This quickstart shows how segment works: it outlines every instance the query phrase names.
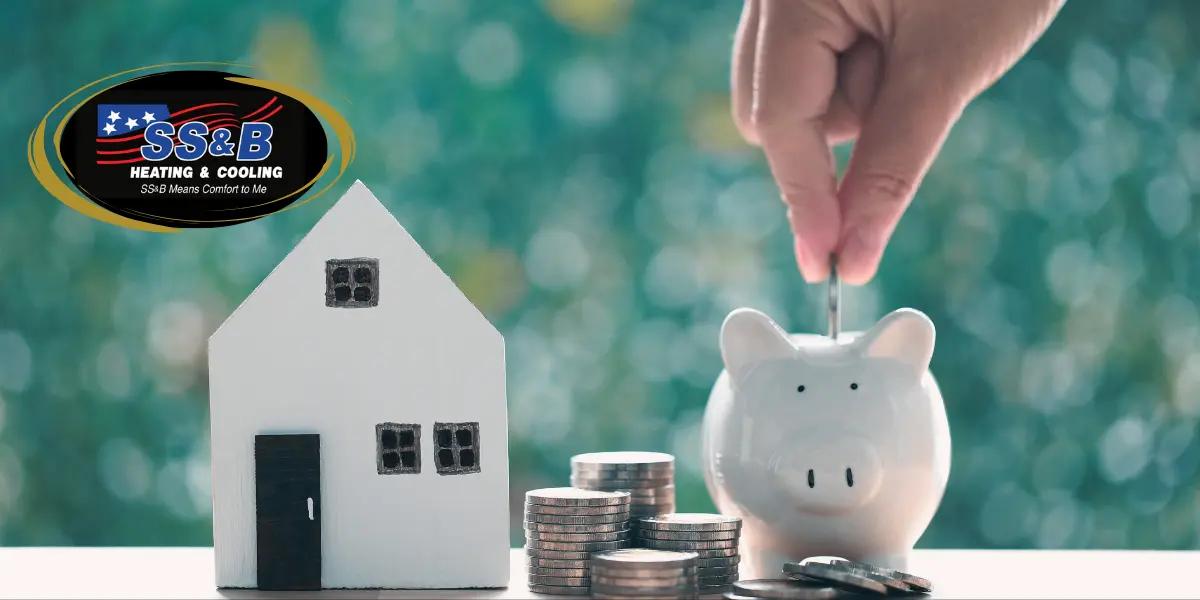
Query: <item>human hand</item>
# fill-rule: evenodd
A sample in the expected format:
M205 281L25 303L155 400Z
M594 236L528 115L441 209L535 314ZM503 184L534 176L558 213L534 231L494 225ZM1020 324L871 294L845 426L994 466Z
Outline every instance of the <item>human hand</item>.
M1013 65L1048 26L1064 0L921 0L746 0L733 49L732 94L734 118L744 138L762 146L788 211L798 265L804 278L812 283L828 277L830 254L837 254L839 275L848 283L864 284L873 277L890 236L949 131L966 105ZM842 184L837 184L831 145L857 139Z

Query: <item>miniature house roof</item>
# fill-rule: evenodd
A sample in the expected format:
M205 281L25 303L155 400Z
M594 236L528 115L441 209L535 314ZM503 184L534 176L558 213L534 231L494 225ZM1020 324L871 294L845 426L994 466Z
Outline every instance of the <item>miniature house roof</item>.
M218 343L226 334L247 335L254 328L270 334L272 326L262 321L264 317L275 314L273 321L302 316L291 309L300 299L324 298L323 281L318 271L313 277L312 260L305 260L314 252L329 259L388 254L390 259L379 266L386 294L390 278L404 279L403 295L411 300L414 295L429 298L436 297L443 311L441 315L456 320L459 325L486 329L496 336L500 334L386 208L359 179L350 188L223 323L212 336L211 343ZM402 310L413 305L402 298L386 298L381 305L384 310Z

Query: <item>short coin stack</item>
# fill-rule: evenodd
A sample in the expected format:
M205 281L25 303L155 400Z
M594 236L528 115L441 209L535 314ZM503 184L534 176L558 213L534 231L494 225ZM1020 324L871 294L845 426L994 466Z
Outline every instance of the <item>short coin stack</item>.
M654 452L628 452L601 452L576 455L571 460L572 472L570 485L581 489L630 492L631 497L631 513L633 517L658 515L675 512L674 457L669 454Z
M630 545L629 518L630 497L628 493L583 490L572 488L546 488L527 492L525 509L526 550L528 558L529 588L531 592L564 595L588 595L590 583L590 557L592 553L625 548Z
M592 594L594 598L661 598L665 599L696 598L698 594L695 563L697 555L693 553L632 548L594 554L592 560Z
M738 580L738 566L740 559L738 548L741 525L740 518L716 514L694 513L673 513L651 517L645 517L635 520L639 545L648 548L696 553L697 580L700 593L719 593L725 591L730 584Z

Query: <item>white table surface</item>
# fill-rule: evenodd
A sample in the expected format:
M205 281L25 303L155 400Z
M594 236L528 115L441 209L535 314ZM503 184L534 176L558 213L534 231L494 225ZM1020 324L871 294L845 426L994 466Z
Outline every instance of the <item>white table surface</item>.
M217 590L214 586L214 565L212 548L0 548L0 598L245 598L314 596L379 598L549 598L529 593L525 586L525 565L521 549L513 549L511 587L500 590L414 591L384 590L272 593L243 590ZM1172 598L1200 596L1200 551L1040 551L990 550L917 550L911 559L909 571L933 580L936 589L932 597L955 598Z

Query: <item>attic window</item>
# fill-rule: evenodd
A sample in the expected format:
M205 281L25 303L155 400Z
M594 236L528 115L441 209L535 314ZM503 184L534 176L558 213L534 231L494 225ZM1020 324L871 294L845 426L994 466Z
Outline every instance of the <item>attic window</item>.
M466 422L464 423L434 423L435 462L438 474L445 475L476 473L480 472L479 447L479 422Z
M371 258L353 258L351 259L331 259L326 261L326 291L325 298L327 307L357 308L362 307L373 307L378 305L378 294L379 260Z
M420 445L420 424L381 423L376 426L377 454L377 470L379 474L413 474L420 473L421 468Z

